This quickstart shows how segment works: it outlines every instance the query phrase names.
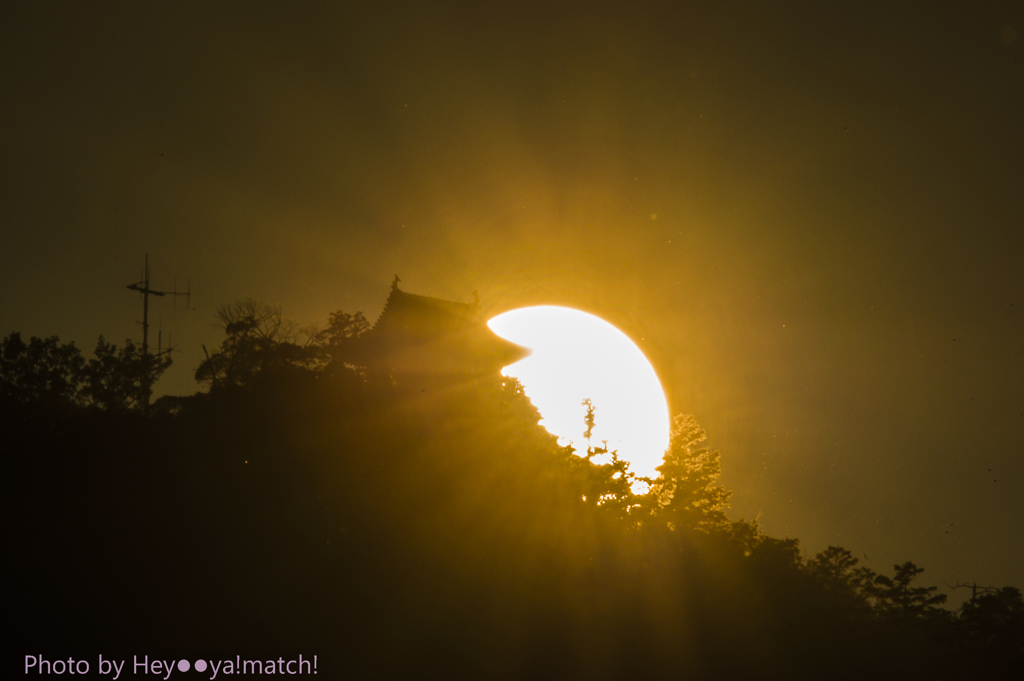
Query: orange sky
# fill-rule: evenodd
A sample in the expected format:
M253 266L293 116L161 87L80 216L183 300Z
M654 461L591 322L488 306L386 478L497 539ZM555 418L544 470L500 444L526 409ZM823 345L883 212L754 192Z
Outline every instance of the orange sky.
M925 567L929 583L963 580L1024 586L1024 164L1024 16L1019 2L792 4L768 8L759 3L516 3L488 10L475 3L395 4L384 10L306 3L176 3L108 8L35 4L8 15L0 28L3 247L0 251L0 332L60 336L90 351L99 333L116 342L139 337L140 302L123 287L135 281L148 251L157 288L192 277L194 313L154 303L153 319L182 351L160 388L189 393L202 345L215 346L214 307L249 295L282 305L286 316L307 325L340 308L377 317L396 272L410 292L468 301L475 289L492 312L538 303L582 307L612 322L639 342L663 380L673 412L694 413L723 455L724 483L735 491L733 517L758 515L770 534L799 537L810 552L840 543L880 571L908 558Z

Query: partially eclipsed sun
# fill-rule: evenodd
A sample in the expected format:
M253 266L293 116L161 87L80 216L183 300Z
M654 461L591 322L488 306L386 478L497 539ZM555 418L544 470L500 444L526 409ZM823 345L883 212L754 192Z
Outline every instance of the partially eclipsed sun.
M510 311L491 319L487 324L497 335L532 350L530 356L503 369L501 374L519 379L529 398L542 415L541 425L565 442L571 440L580 454L586 449L583 399L590 399L595 408L596 424L590 441L595 447L607 442L608 450L617 450L620 458L629 461L631 470L638 475L655 477L669 440L670 425L667 403L659 381L650 363L639 349L624 333L598 317L574 309L552 306L539 306Z

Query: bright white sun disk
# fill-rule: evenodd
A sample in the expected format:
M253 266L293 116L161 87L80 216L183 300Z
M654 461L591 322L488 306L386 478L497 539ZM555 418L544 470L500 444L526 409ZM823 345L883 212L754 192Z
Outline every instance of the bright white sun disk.
M624 333L598 317L574 309L552 306L539 306L510 311L491 319L487 324L497 335L532 350L530 356L503 369L502 374L516 378L523 384L525 392L542 416L541 423L549 432L572 441L580 454L586 451L583 399L590 399L595 407L596 425L590 442L598 447L606 441L610 450L617 450L620 458L630 462L630 470L638 475L655 477L669 440L669 417L666 399L653 367L640 350Z

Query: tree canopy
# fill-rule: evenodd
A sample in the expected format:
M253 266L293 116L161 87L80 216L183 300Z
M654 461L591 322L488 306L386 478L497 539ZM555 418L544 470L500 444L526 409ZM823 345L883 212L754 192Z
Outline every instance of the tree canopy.
M0 342L0 398L12 403L27 404L50 408L67 408L79 406L93 406L109 410L126 410L136 408L146 402L152 385L172 363L169 356L143 355L129 339L121 349L100 336L93 357L86 361L74 343L62 344L56 335L43 339L33 337L26 344L18 333L13 333Z
M360 313L333 312L324 330L301 329L283 319L280 309L248 299L217 310L225 338L195 371L204 391L177 400L176 409L139 413L142 372L157 376L170 360L144 356L131 341L119 348L100 339L93 357L86 361L74 345L11 334L0 349L0 432L15 555L12 615L21 624L17 643L29 650L57 627L81 645L151 646L157 629L167 650L206 650L208 656L290 649L320 650L327 676L404 678L436 672L466 678L838 678L960 679L1013 678L1024 660L1024 599L1012 586L984 591L954 613L935 586L920 586L923 569L908 561L879 576L839 545L805 558L797 539L769 537L757 523L728 518L730 492L719 483L722 459L693 415L678 415L658 478L642 480L607 447L564 448L538 424L539 414L516 381L499 375L408 377L361 372L346 351L370 326ZM21 417L34 409L57 413L45 423ZM602 416L589 405L585 422L590 431Z

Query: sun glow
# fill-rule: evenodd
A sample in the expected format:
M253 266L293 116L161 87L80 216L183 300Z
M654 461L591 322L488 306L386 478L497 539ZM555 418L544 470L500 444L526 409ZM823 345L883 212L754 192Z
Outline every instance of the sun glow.
M532 350L530 356L503 369L501 374L518 379L542 417L541 424L563 442L572 441L579 453L586 451L583 399L590 399L595 407L596 424L590 441L595 447L607 443L609 450L617 450L620 458L630 462L630 469L638 475L655 477L669 439L669 417L666 399L653 367L637 346L621 331L596 316L573 309L553 306L539 306L510 311L491 319L487 324L497 335Z

